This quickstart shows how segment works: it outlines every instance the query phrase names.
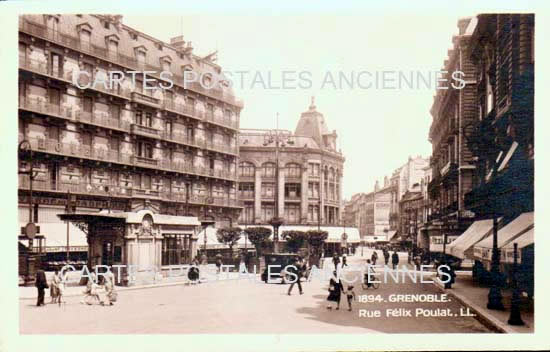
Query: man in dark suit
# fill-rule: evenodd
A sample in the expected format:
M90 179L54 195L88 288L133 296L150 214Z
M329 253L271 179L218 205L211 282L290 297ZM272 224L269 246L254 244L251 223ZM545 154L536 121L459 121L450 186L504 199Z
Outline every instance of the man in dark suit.
M299 258L296 258L295 263L294 261L293 265L288 267L288 271L295 274L297 276L297 280L294 282L292 282L290 286L288 291L288 295L291 295L291 292L295 284L297 284L299 289L300 294L303 294L303 292L300 280L303 272L303 267L301 263Z
M45 272L43 270L39 269L36 274L35 286L37 287L38 291L37 306L41 306L45 305L44 300L45 293L45 289L49 288L46 278Z

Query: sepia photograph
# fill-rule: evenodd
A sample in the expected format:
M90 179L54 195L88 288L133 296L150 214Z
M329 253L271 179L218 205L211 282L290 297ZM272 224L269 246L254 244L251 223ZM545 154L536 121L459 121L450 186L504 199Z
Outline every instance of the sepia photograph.
M200 8L157 11L105 10L71 11L26 9L22 6L8 16L18 25L7 38L19 54L4 65L13 75L6 79L17 115L1 133L11 145L3 176L11 181L14 196L5 201L12 214L5 249L16 261L1 263L15 272L4 286L16 291L14 331L20 339L54 335L75 337L133 334L152 338L156 335L211 339L217 334L240 336L303 334L303 351L316 336L342 336L369 350L369 336L416 334L422 342L438 333L459 344L437 344L455 350L477 337L495 342L497 334L516 335L518 341L545 330L535 322L535 289L545 279L535 279L535 26L545 19L533 10L435 9L431 11L400 10L396 7L339 7L262 13ZM207 346L225 350L213 340ZM537 307L537 318L548 317Z

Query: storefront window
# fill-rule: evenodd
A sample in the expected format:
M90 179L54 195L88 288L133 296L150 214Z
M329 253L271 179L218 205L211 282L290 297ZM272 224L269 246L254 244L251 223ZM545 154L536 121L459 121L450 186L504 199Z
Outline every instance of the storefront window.
M190 262L190 251L191 235L183 234L165 234L162 243L162 265L171 265L186 264Z

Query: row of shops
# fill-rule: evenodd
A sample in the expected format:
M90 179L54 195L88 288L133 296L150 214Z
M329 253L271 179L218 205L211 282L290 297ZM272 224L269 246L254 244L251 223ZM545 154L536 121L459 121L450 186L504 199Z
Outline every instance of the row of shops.
M255 248L244 233L234 246L231 254L228 245L219 242L216 235L217 230L214 226L201 223L196 217L176 216L156 214L148 210L143 210L136 212L99 212L61 213L57 215L64 222L39 224L42 234L34 240L33 251L35 255L39 254L41 265L45 270L61 269L67 263L78 269L85 265L92 268L97 265L120 265L120 282L128 285L130 273L128 267L133 266L137 276L141 272L148 272L153 268L160 268L164 276L173 265L190 264L192 260L205 254L210 262L220 255L227 258L232 258L241 254L254 255ZM352 251L361 242L357 228L346 228L323 225L320 229L329 233L323 250L325 255ZM282 225L279 229L280 235L285 231L307 231L318 227ZM20 257L28 256L28 241L20 239ZM285 243L284 239L280 238L280 242Z

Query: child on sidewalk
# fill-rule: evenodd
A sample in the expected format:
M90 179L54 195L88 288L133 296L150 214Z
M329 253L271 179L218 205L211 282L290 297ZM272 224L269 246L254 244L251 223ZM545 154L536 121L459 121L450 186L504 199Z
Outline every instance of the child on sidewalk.
M355 300L355 294L353 290L354 287L351 285L349 285L347 289L346 294L348 305L348 310L350 311L352 310L352 306L351 303L354 298Z

